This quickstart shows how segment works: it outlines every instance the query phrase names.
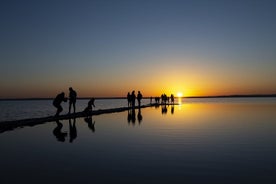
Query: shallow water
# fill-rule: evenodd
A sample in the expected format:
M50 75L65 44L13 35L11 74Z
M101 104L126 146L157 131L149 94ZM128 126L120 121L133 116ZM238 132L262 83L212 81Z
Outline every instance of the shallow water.
M209 99L204 101L184 101L181 105L153 108L147 108L135 111L135 115L130 112L125 112L94 116L90 119L80 118L75 120L75 129L73 128L74 120L59 121L63 126L59 130L56 122L51 122L31 127L25 127L0 134L1 158L1 165L0 169L1 183L99 183L209 183L276 183L276 117L275 113L276 107L275 98L255 99L240 99L222 100Z
M3 121L17 120L22 119L35 118L51 116L55 114L56 113L56 109L52 104L52 100L9 100L7 101L0 101L0 122ZM97 99L95 102L95 108L92 109L94 110L105 109L123 107L127 106L127 100L125 99ZM81 100L77 100L76 107L76 112L79 112L84 110L88 103L89 99L79 99ZM67 114L69 110L69 104L67 103L62 103L63 110L60 114ZM151 102L147 99L143 99L141 105L148 104Z

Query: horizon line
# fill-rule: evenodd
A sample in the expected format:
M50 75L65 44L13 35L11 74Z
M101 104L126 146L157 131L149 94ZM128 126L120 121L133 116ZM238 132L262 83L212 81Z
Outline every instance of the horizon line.
M174 98L231 98L248 97L276 97L276 94L242 94L244 95L239 94L236 94L232 95L214 95L196 96L187 96L177 97L177 96ZM15 100L13 101L20 100L50 100L55 98L53 97L31 97L27 98L21 97L23 98L0 98L0 101L8 101ZM118 97L79 97L76 99L89 99L93 98L98 99L126 99L126 97L120 97L116 96ZM151 98L150 96L148 97L143 97L143 99L149 99ZM153 98L157 97L156 96L152 96L152 97Z

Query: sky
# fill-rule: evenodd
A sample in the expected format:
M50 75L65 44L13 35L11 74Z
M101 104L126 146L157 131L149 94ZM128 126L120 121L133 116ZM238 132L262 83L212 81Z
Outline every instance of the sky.
M10 1L1 0L0 5L0 21L1 25L0 34L0 98L23 98L54 97L63 90L68 95L68 88L73 87L77 92L79 97L113 97L126 96L127 92L140 90L144 96L158 96L163 93L172 94L181 93L186 96L226 95L239 94L276 94L276 1L270 0L127 0L102 0L96 1L70 0Z

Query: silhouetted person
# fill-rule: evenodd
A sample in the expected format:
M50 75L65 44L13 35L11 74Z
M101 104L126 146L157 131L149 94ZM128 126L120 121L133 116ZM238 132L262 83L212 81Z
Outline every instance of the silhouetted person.
M132 109L136 108L135 107L135 102L136 98L135 91L132 91L131 98L132 105Z
M55 116L59 116L60 112L62 112L63 109L61 105L62 101L67 102L67 99L65 97L65 93L63 92L59 94L58 94L55 99L54 98L53 105L57 108L57 112L56 112Z
M138 91L137 97L138 105L139 109L141 105L141 100L143 96L142 95L140 91Z
M174 104L174 96L175 95L171 94L171 103Z
M168 99L166 94L162 94L161 97L162 103L164 103L166 105Z
M73 104L74 114L75 112L75 107L77 95L76 90L75 92L71 86L69 89L69 115L71 112L71 107Z
M132 103L131 96L130 92L129 91L127 95L128 107L132 106L131 105L131 101Z
M63 127L62 123L60 123L57 119L56 124L57 122L57 127L53 130L53 134L54 134L58 141L64 142L65 140L65 136L66 138L67 134L66 132L61 132L62 127Z
M92 129L92 132L95 132L95 120L92 124L92 116L89 116L84 119L86 123L87 121L88 125L88 126L91 131Z
M88 106L84 109L84 112L88 115L92 113L92 108L95 107L94 102L95 102L95 98L91 98L88 102Z
M73 124L71 123L71 119L69 119L69 129L70 141L69 139L70 143L72 143L75 138L76 140L77 135L77 131L75 123L76 123L76 119L74 118Z
M141 109L139 108L137 117L138 119L139 125L142 121L142 117L143 118L141 113Z

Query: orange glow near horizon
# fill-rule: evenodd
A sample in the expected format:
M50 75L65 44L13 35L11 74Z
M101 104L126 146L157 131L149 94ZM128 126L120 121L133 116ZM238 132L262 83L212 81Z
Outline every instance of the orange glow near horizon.
M233 95L260 94L276 94L276 89L274 83L274 79L268 82L261 78L245 78L238 72L234 75L222 75L220 70L212 69L212 72L208 72L194 67L179 68L174 66L171 66L169 75L164 75L164 71L168 71L166 67L159 66L158 70L145 71L144 76L134 72L133 76L139 76L139 80L131 77L125 77L130 75L123 72L115 77L108 72L107 73L96 78L91 77L91 75L86 73L81 75L77 78L72 77L67 79L61 78L60 80L48 78L49 81L40 80L36 81L37 77L23 82L4 83L0 93L0 98L50 98L54 97L59 93L63 91L68 96L68 88L71 87L77 91L79 97L125 97L128 93L135 89L136 93L140 90L144 97L154 97L166 93L169 97L172 93L176 97L207 96ZM150 68L154 68L154 66L150 66Z
M128 91L129 92L135 89L136 93L140 90L144 97L153 97L166 93L169 97L172 93L176 97L208 96L232 95L241 94L239 95L254 94L275 94L275 91L264 88L256 88L260 90L254 90L254 87L250 88L243 87L239 87L241 88L224 85L203 85L203 83L196 85L180 85L176 83L172 84L162 85L158 84L152 85L148 84L138 85L132 86L131 84L112 86L101 86L93 85L89 86L78 83L77 85L73 85L69 84L58 86L59 85L51 86L42 86L30 87L18 88L21 86L15 86L2 91L0 98L50 98L54 97L59 93L63 91L68 96L68 89L71 85L77 92L79 97L125 97ZM20 91L20 93L17 92Z

